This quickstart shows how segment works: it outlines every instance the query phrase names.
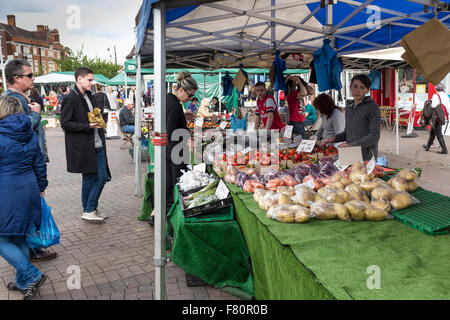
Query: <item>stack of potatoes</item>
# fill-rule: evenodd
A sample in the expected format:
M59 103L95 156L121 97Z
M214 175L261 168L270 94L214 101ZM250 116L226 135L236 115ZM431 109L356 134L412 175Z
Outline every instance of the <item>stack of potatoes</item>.
M387 182L367 173L362 165L358 162L353 165L350 176L343 172L336 173L331 179L331 183L315 191L307 186L302 185L278 187L277 192L257 189L254 194L254 198L258 203L261 209L267 211L267 217L286 223L304 223L311 219L324 220L338 219L344 221L360 221L364 220L375 221L382 221L387 219L391 211L405 209L418 201L408 193L418 189L417 174L414 170L403 169L393 178Z

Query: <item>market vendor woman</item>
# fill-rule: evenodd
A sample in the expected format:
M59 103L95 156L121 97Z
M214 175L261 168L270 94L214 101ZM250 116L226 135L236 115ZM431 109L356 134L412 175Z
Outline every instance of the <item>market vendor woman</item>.
M279 130L280 132L284 129L285 125L281 119L278 110L277 105L273 97L267 94L267 91L263 82L258 82L255 86L255 91L258 97L257 102L257 106L255 114L256 115L255 126L255 130L258 130L260 121L262 121L265 129L270 130Z
M190 112L184 113L182 104L183 104L192 99L198 87L197 83L191 76L190 72L180 72L177 76L177 82L174 88L174 92L166 94L166 106L167 110L166 121L166 125L169 142L166 148L166 212L169 211L174 202L174 197L173 190L178 178L182 175L181 169L187 171L186 164L175 164L171 156L172 150L180 141L171 141L173 132L178 129L185 129L187 132L187 121L186 117L193 117L187 120L193 120L194 114Z
M363 160L370 160L374 155L377 159L378 153L378 142L380 138L381 116L379 107L371 97L365 95L370 91L371 81L369 77L362 74L358 74L351 79L350 90L354 98L354 102L346 108L345 117L345 130L336 135L321 141L320 146L324 146L326 143L346 141L340 145L339 148L357 146L361 146Z

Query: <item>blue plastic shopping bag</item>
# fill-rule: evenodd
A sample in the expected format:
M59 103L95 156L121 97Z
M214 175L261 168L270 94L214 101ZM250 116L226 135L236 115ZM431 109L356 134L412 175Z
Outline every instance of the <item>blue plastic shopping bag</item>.
M51 214L51 208L47 205L43 196L41 196L41 206L42 210L41 223L40 229L36 230L35 224L32 225L30 235L27 239L28 247L35 248L46 248L53 245L60 243L60 233L53 218Z
M246 131L247 129L247 123L248 113L247 113L244 119L238 119L233 115L231 115L231 124L231 129L233 129L235 131L240 129Z

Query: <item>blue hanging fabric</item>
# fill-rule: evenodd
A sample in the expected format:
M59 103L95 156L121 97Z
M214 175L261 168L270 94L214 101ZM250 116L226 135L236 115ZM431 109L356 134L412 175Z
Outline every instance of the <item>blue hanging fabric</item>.
M276 56L273 63L275 67L275 75L274 88L273 88L275 91L280 90L285 91L287 90L283 73L287 68L286 66L286 62L278 55L280 55L280 51L276 50L278 51L275 51L275 56Z
M226 96L231 96L232 94L233 85L232 83L233 79L227 70L225 74L222 78L223 90L223 95Z
M373 69L369 74L368 77L370 78L371 82L371 90L380 90L381 86L381 74L377 69Z
M230 116L231 120L231 129L235 131L240 129L246 131L247 129L247 125L248 113L246 113L246 115L244 119L237 119L233 114Z
M37 230L34 224L32 225L29 236L27 240L29 247L34 248L46 248L53 245L60 243L60 233L53 218L51 214L51 208L47 205L43 196L41 196L41 210L42 208L41 224L39 230Z
M320 93L321 92L334 89L338 90L342 90L341 75L342 69L342 65L339 61L337 56L337 52L330 46L331 40L329 39L324 39L322 48L314 52L314 65Z

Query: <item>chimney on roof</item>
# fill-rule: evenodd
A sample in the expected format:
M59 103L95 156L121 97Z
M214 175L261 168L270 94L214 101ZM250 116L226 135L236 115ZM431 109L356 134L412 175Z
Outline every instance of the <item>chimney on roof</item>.
M40 32L44 31L44 26L42 25L37 25L37 31Z
M51 35L55 43L59 43L60 42L59 33L58 29L54 29L51 31Z
M7 19L8 25L16 27L14 26L16 26L16 22L15 15L7 15Z

